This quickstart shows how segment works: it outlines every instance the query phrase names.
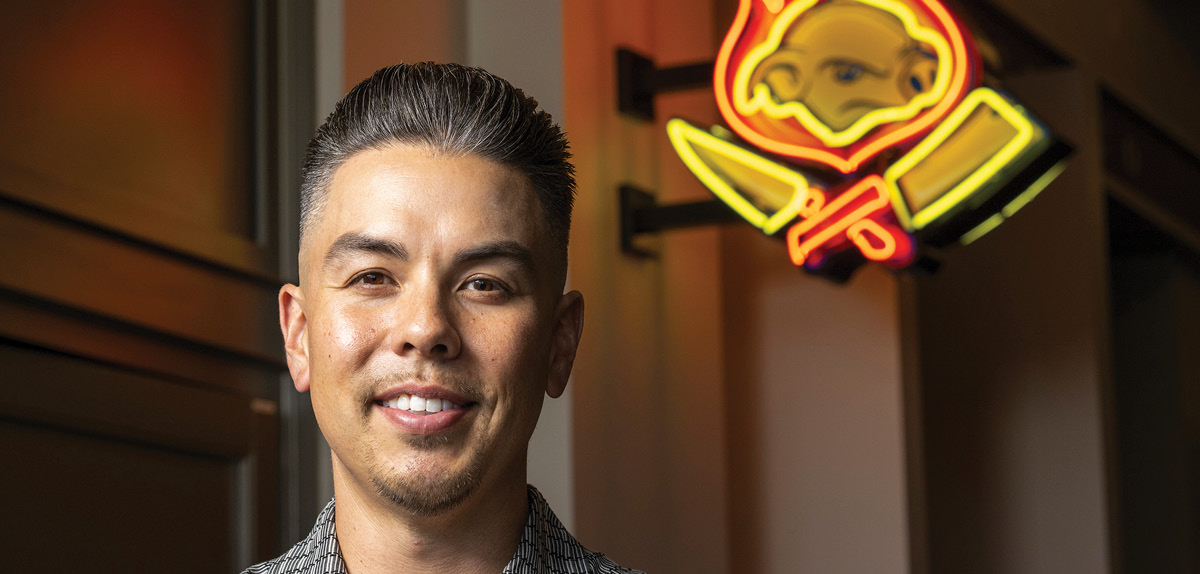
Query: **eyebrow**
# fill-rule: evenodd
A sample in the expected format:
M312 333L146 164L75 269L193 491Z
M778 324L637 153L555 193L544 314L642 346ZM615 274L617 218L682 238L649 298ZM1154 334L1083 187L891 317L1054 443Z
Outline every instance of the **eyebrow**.
M462 249L455 253L453 262L456 266L486 260L510 260L527 272L531 272L535 267L533 254L527 247L515 241L503 240L483 244Z
M333 262L345 259L355 254L377 254L407 262L409 258L408 251L402 243L370 236L359 233L346 233L341 236L331 245L324 258L324 262L326 266Z
M409 253L402 243L358 233L346 233L341 236L331 245L324 258L325 265L362 253L378 254L405 262L409 262ZM515 241L503 240L483 244L462 249L454 253L453 264L457 266L487 260L510 260L528 272L535 267L533 254L527 247Z

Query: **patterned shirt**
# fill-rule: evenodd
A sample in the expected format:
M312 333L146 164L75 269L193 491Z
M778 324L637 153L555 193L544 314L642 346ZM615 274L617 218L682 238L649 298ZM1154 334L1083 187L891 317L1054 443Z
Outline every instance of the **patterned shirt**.
M528 488L529 513L516 552L501 574L642 574L637 571L620 567L602 554L588 551L564 528L540 493L531 484ZM307 537L277 559L258 564L247 569L242 574L347 574L335 532L334 519L335 501L331 500L318 516L314 528Z

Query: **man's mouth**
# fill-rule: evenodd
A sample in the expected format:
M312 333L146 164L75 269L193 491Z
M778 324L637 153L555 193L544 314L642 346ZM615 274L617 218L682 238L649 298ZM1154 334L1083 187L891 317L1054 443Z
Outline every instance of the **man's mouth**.
M402 394L389 400L374 401L378 406L408 411L417 414L432 414L447 410L461 409L463 406L445 399L423 397L415 395Z

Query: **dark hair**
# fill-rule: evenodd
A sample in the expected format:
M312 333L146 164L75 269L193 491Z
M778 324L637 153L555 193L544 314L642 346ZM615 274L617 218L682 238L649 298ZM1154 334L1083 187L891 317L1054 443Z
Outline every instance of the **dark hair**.
M560 252L564 273L572 207L575 193L574 169L565 135L548 113L538 108L538 102L504 80L481 69L459 65L427 63L401 64L377 70L372 76L356 85L335 107L309 143L304 163L301 190L300 242L322 210L333 174L349 157L361 151L399 144L428 146L442 153L461 155L473 154L525 173L534 188L547 221L548 236Z

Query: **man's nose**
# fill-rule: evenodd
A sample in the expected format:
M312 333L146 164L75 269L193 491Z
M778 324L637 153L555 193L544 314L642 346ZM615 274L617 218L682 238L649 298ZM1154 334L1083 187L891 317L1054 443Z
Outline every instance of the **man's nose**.
M410 288L399 300L398 323L393 331L394 340L392 346L398 354L404 355L411 354L438 360L452 359L458 356L461 349L461 339L448 308L451 302L435 288Z

